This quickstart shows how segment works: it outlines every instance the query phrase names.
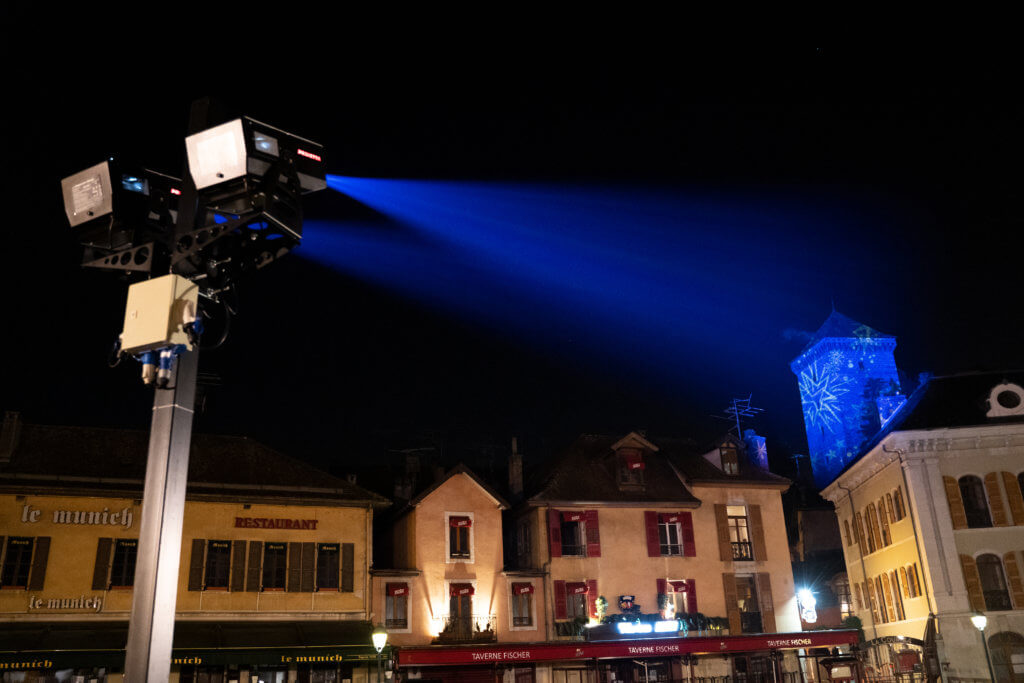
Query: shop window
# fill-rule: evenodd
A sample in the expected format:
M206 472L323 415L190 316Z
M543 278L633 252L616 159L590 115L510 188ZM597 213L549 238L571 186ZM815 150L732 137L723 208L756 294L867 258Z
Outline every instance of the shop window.
M385 627L389 629L404 630L409 628L408 602L409 592L407 583L386 583L385 616Z
M467 515L448 515L448 560L472 561L472 517Z
M4 552L2 568L0 572L0 587L9 588L28 588L32 562L32 558L35 541L34 537L9 537Z
M977 569L981 584L986 610L995 611L1001 611L1013 609L1008 590L1001 559L993 554L987 554L977 557Z
M534 587L532 583L526 582L514 582L512 585L512 624L514 628L522 628L533 627L533 603Z
M264 544L262 575L262 590L267 591L285 590L287 574L287 544L269 542Z
M732 559L738 561L753 560L753 548L749 533L749 524L746 507L741 505L727 505L726 509L730 542L732 547Z
M132 587L134 582L134 575L136 564L138 543L137 539L115 539L108 585L112 588L125 588Z
M970 475L959 478L958 484L962 500L968 528L984 528L993 526L983 483L979 477Z
M226 540L208 540L207 544L206 555L204 588L208 590L226 590L229 585L230 572L231 542Z
M906 515L906 511L904 503L904 500L901 488L897 488L894 493L894 506L897 520L902 520Z
M731 445L724 445L719 448L720 457L722 465L722 470L727 474L734 475L738 474L738 455L736 447Z
M340 573L340 543L319 543L317 547L317 572L316 586L318 590L338 590Z

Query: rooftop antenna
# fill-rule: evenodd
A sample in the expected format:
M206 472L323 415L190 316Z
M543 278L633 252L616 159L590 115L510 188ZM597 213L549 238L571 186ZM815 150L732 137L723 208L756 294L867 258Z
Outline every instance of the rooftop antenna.
M729 417L724 416L714 415L716 418L735 422L735 428L737 437L742 440L743 436L741 424L741 418L753 418L764 412L764 409L751 405L752 399L752 393L746 398L733 398L730 404L724 411ZM730 426L730 433L732 429Z

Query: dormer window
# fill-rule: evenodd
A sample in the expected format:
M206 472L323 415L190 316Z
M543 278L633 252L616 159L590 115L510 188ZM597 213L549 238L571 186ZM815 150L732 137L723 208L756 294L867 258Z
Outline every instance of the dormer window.
M736 447L731 444L723 444L719 449L722 467L720 468L727 474L734 475L738 474L738 456Z
M644 482L644 472L645 466L642 449L637 448L622 448L617 452L618 464L618 481L621 486L643 486Z

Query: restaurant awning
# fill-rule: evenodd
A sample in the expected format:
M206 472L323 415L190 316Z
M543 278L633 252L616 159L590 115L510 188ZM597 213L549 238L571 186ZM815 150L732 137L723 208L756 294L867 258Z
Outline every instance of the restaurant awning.
M601 642L546 642L483 646L419 647L402 647L397 650L398 667L495 663L537 662L561 660L576 660L671 657L686 654L720 654L817 647L830 647L858 643L858 632L854 630L835 630L789 633L707 637L669 638L645 640L625 640Z
M224 622L180 621L175 624L172 664L278 664L290 657L292 662L305 663L375 660L377 655L370 638L372 628L367 622L353 621ZM0 623L0 669L16 663L27 669L109 666L123 666L128 629L127 622L81 622Z

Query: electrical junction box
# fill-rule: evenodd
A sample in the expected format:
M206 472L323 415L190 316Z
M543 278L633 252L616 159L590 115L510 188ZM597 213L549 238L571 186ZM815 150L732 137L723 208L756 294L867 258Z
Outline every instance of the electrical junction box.
M134 284L129 287L123 330L121 336L121 351L132 355L166 346L182 344L192 351L192 345L183 326L194 321L198 310L198 286L182 276L171 274Z

